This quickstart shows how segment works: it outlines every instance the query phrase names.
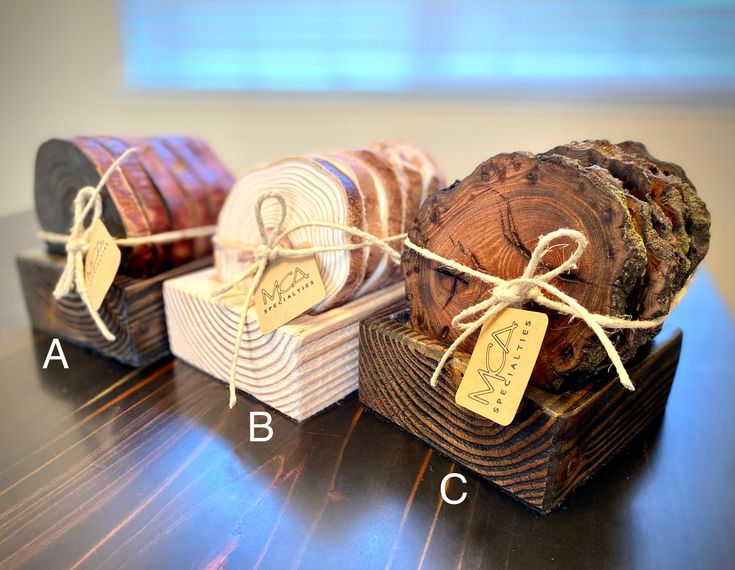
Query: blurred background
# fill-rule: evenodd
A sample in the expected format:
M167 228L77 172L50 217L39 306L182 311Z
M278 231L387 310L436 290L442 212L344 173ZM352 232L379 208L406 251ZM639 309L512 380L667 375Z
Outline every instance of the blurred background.
M713 239L706 266L731 306L735 307L734 273L731 249L735 243L735 155L735 2L710 0L609 0L601 2L544 1L486 2L467 0L246 0L2 0L0 7L0 125L0 215L7 224L31 223L33 167L37 145L53 136L190 134L204 137L237 174L258 163L295 153L363 146L380 139L406 138L427 147L452 180L467 175L479 162L498 152L520 150L538 152L568 141L589 138L642 140L657 157L683 165L713 213Z

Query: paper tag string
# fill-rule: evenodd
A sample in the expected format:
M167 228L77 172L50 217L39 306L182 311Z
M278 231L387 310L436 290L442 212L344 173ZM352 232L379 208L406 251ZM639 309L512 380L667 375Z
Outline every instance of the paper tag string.
M430 380L432 386L436 386L440 374L445 364L461 344L485 323L507 307L522 304L528 301L584 321L596 335L607 353L618 374L621 384L629 390L635 389L616 349L603 329L651 329L662 325L667 315L647 321L640 321L591 313L576 300L550 283L552 279L577 267L577 263L588 244L587 238L579 231L563 228L541 236L521 277L507 280L470 268L454 260L443 257L415 244L407 237L403 244L424 257L493 286L489 297L461 311L452 319L452 326L463 331L443 354ZM578 244L572 255L556 268L542 273L536 273L541 260L553 247L552 242L559 238L570 238ZM684 293L683 289L672 304L672 309ZM557 299L550 298L543 294L547 293Z
M225 248L236 249L252 253L254 257L253 263L238 277L214 291L211 297L217 297L237 288L246 280L250 279L242 306L235 338L229 381L229 407L233 407L236 401L236 371L242 344L248 309L269 263L281 257L297 258L320 253L342 251L350 251L362 248L375 246L388 255L391 260L397 264L400 260L400 253L390 246L390 242L406 239L406 234L380 238L354 227L332 222L315 221L298 224L284 230L283 226L287 215L287 205L282 196L276 192L267 192L259 196L255 210L255 214L262 243L256 245L227 240L215 236L214 243ZM301 248L290 248L279 245L292 233L307 227L320 227L338 230L363 241L349 243ZM269 233L265 227L261 212L263 204L267 199L273 199L279 202L281 213L280 222Z
M54 297L58 300L75 291L77 292L98 329L107 341L115 341L115 336L110 331L97 311L91 305L85 281L84 268L84 257L89 248L89 236L91 227L95 220L100 220L102 215L102 200L101 193L110 177L125 159L138 150L130 147L114 161L101 178L96 187L89 186L80 189L74 200L73 224L68 235L42 231L38 234L40 238L48 242L65 244L67 255L67 262L53 292ZM151 244L165 244L185 239L212 236L216 229L216 225L171 231L148 236L114 239L116 245L126 247ZM92 214L89 224L84 223L90 213Z

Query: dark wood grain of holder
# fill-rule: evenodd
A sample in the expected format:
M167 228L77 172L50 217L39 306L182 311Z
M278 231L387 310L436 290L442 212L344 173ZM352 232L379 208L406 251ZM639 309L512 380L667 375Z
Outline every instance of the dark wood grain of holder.
M59 300L53 298L53 291L66 263L66 257L46 253L39 250L20 254L16 259L27 308L33 327L54 336L89 349L104 356L132 366L143 366L169 354L169 348L162 294L162 281L211 265L211 257L193 261L152 277L141 279L117 275L98 312L116 339L108 342L98 330L78 295L73 294Z
M663 413L679 359L682 334L679 330L657 339L628 369L636 390L631 393L622 386L615 375L597 380L579 390L553 394L529 385L514 421L505 428L457 405L454 397L470 356L459 351L446 365L435 388L428 381L446 346L413 330L408 323L408 311L390 316L364 320L360 326L359 389L360 400L366 407L394 423L535 510L546 514L561 504L568 495L614 454Z

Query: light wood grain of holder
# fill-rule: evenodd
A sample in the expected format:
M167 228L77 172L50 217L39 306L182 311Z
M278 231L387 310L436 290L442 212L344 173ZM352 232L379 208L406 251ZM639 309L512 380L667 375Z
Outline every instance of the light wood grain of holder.
M100 308L100 316L117 339L108 342L98 330L83 303L76 293L58 300L53 297L53 291L66 263L66 257L35 250L19 255L16 260L29 316L33 327L54 336L131 366L143 366L170 354L163 306L162 281L199 269L212 263L210 258L196 260L148 278L133 278L121 275L116 277Z
M408 324L408 310L392 315L364 320L360 326L359 388L360 400L366 407L402 428L535 510L548 513L563 502L568 495L614 454L663 413L679 359L682 336L680 331L662 333L645 356L627 367L636 389L633 393L622 387L615 376L594 381L579 390L553 394L529 385L515 420L506 428L457 405L454 397L470 356L459 352L446 365L436 388L430 386L429 379L446 346L413 330Z
M358 325L360 320L384 310L404 297L403 284L396 284L317 315L304 315L265 336L260 332L254 310L250 309L243 339L236 377L236 387L296 421L302 421L340 400L357 389L358 345ZM223 382L228 382L237 326L240 316L242 296L211 298L213 291L221 285L213 268L167 281L163 286L171 349L174 355Z

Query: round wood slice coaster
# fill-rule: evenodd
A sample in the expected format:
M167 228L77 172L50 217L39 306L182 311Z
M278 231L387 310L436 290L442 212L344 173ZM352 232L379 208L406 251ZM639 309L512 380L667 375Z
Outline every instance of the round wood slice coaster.
M438 190L446 187L446 180L443 173L434 160L424 149L412 143L403 141L392 144L403 160L411 163L420 171L423 185L421 196L421 204L429 196Z
M670 191L662 192L662 183L655 180L624 152L607 141L585 141L556 147L551 152L574 158L584 166L595 166L600 176L614 176L625 190L626 200L638 232L642 237L647 250L647 267L645 277L631 294L627 312L633 318L643 320L653 319L668 314L673 298L683 285L689 274L690 264L683 250L684 245L679 236L675 235L672 219L661 206L665 195L670 195ZM614 334L614 338L625 337L624 345L619 347L619 352L626 357L656 335L660 329L622 331ZM653 208L658 208L665 223L657 223L652 214ZM676 209L677 215L673 216L674 220L682 219L677 208L669 203L663 206L668 210Z
M393 145L385 143L372 144L370 149L379 154L389 163L398 180L403 197L404 207L401 233L406 232L412 226L420 206L423 192L423 182L420 170Z
M166 232L171 229L171 218L168 210L161 195L144 169L135 154L126 158L119 166L130 187L135 193L142 207L152 235ZM120 156L130 148L124 141L110 137L94 137L94 140L102 145L114 159ZM170 247L166 244L157 244L152 246L161 262L159 267L169 266L171 260Z
M217 217L223 205L228 194L234 185L235 179L231 172L225 167L206 142L201 139L192 137L186 137L185 141L188 147L191 148L207 172L214 174L211 179L212 199L213 204Z
M124 223L141 227L138 235L149 236L153 234L144 205L126 177L122 166L109 178L107 186L118 199L119 211ZM139 276L148 276L156 274L165 266L166 261L160 247L155 245L142 245L131 248L123 248L123 261L121 265L121 273ZM100 171L104 172L111 167L117 155L113 156L98 140L92 138L74 137L71 141L87 152ZM128 230L127 237L134 237L132 233Z
M642 238L636 231L622 192L613 185L606 184L571 160L558 156L543 159L524 153L500 154L482 163L467 178L431 196L421 209L409 236L414 243L463 264L505 279L521 276L540 237L559 228L576 229L591 238L576 270L555 279L551 282L594 313L625 316L630 294L645 273L646 253ZM451 326L452 319L462 310L483 300L491 289L488 285L425 259L409 249L402 255L412 327L448 344L461 333ZM546 310L550 323L531 381L536 385L555 390L561 389L565 380L581 379L607 363L605 351L588 326L579 319L570 322L569 317ZM549 269L559 266L576 246L559 240L559 244L542 260ZM471 353L477 337L467 340L460 349Z
M331 153L322 157L326 159L336 166L354 182L362 198L365 215L365 231L377 237L387 237L387 223L381 216L379 197L373 178L367 167L359 160L350 156L346 153ZM352 297L356 298L370 291L376 290L384 278L390 262L385 254L377 247L373 247L364 249L368 253L365 274L362 285L353 293ZM314 158L320 158L319 154Z
M381 216L390 236L399 235L404 231L405 207L404 195L402 191L397 176L386 159L372 151L362 149L347 152L347 154L359 160L364 164L371 175L378 194ZM383 286L403 278L401 269L396 263L388 262L385 278L378 286ZM402 252L402 243L398 240L389 244L398 252Z
M652 156L642 143L631 141L625 141L617 145L632 156L654 176L663 180L678 190L685 206L686 231L690 239L690 245L687 255L690 262L690 274L694 271L705 256L709 248L711 217L705 203L698 195L694 185L681 167L673 163L662 161Z
M587 168L590 174L599 177L603 183L614 186L623 194L636 231L642 237L646 250L646 267L644 275L630 294L626 313L635 319L642 320L654 319L668 314L673 299L681 286L681 278L684 267L682 258L676 247L662 238L654 228L649 204L625 191L620 180L616 179L605 169L595 166ZM660 327L638 330L633 329L616 331L610 335L622 359L626 361L633 357L637 351L660 331Z
M101 175L96 165L84 151L68 140L58 139L51 139L41 145L36 156L34 192L35 208L41 228L46 231L62 234L68 233L73 223L73 201L81 188L98 185ZM127 231L109 188L102 193L104 221L109 232L116 237L127 237ZM47 244L50 252L61 255L65 254L64 244Z
M35 197L36 208L41 226L45 230L68 234L73 222L73 201L80 189L85 186L97 186L101 177L114 162L112 155L100 144L94 140L77 137L65 140L55 139L46 142L39 149L36 166ZM102 194L103 206L103 221L111 235L119 238L149 236L151 231L142 206L138 198L119 168L110 177ZM163 261L152 246L140 246L133 248L124 248L120 272L133 276L144 276L153 274ZM51 252L64 254L64 245L49 246Z
M214 223L210 211L205 189L200 181L191 171L190 167L172 151L165 138L159 137L152 137L145 139L150 147L172 175L181 189L188 198L190 218L188 227L200 227L209 225ZM210 238L198 238L193 240L194 248L194 256L198 258L209 255L212 250Z
M218 238L257 246L262 242L254 214L259 197L266 192L277 192L285 201L287 208L284 229L303 223L318 221L333 222L365 230L366 224L362 198L354 182L329 161L302 157L281 160L253 170L240 179L230 193L220 214L217 230ZM316 256L327 297L310 312L321 312L345 302L362 284L367 264L367 249L321 253ZM240 250L216 246L215 261L219 277L225 282L239 277L252 262L252 255ZM340 245L353 240L342 231L319 227L307 227L291 234L290 245L296 246L306 242L314 246ZM261 211L266 230L271 231L277 226L281 216L281 208L276 200L266 200Z
M579 160L585 165L596 165L606 169L616 178L622 182L625 189L639 199L647 201L652 209L652 219L661 236L676 246L686 265L684 271L688 270L688 262L686 256L690 246L690 240L686 230L685 207L678 190L655 179L630 156L620 148L604 140L595 140L570 143L556 147L544 154L558 154Z
M198 158L181 137L157 137L158 141L168 148L175 158L173 165L174 171L182 173L186 172L190 181L189 187L194 195L199 197L199 200L204 202L207 215L207 222L212 223L216 220L218 212L212 196L211 184L215 178L215 174L203 168Z
M165 164L146 139L126 138L122 142L137 149L135 156L153 183L162 198L171 222L171 229L178 230L190 228L196 219L196 205L192 204L193 199L183 191L173 174L169 171ZM172 265L178 266L194 259L194 240L182 240L169 245L169 249Z

